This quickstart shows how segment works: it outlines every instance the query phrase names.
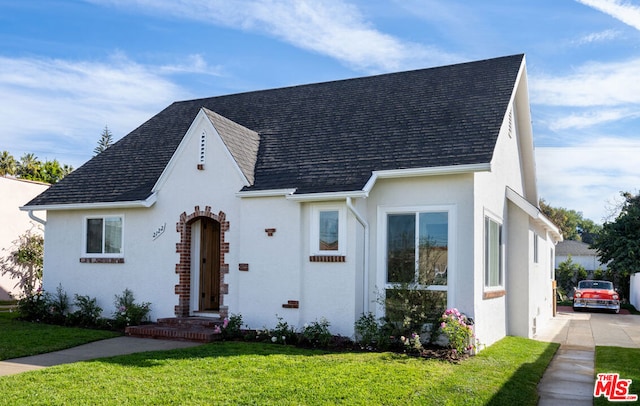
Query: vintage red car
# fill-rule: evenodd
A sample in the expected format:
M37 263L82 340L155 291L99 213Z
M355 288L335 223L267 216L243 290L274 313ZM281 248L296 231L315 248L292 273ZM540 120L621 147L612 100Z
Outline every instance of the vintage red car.
M620 305L619 294L614 290L613 283L609 281L595 280L584 280L579 282L578 286L575 290L573 298L573 307L574 311L588 308L593 309L603 309L612 311L617 314L620 309Z

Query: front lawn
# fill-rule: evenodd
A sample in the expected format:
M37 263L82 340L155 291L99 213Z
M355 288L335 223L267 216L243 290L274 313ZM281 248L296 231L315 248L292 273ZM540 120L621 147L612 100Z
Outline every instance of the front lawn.
M110 331L65 327L53 325L18 321L16 313L0 312L0 360L15 358L59 350L102 339L114 337L122 334Z
M628 394L634 394L640 396L640 349L636 348L627 348L603 346L597 346L595 356L595 373L618 373L621 379L631 379L632 383ZM594 405L606 405L611 403L603 396L602 396L595 399Z
M477 356L457 364L436 360L426 360L393 353L334 353L265 343L221 342L180 350L143 353L65 365L0 378L2 401L8 404L228 404L349 404L502 405L537 405L537 385L559 345L518 338L508 337L483 351Z

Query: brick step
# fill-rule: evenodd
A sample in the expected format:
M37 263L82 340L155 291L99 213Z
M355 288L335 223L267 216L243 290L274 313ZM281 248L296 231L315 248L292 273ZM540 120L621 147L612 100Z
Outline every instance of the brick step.
M163 326L173 327L196 328L200 327L205 328L214 328L223 324L223 320L218 317L172 317L170 318L160 318L157 320L157 324Z
M216 341L222 338L222 334L217 332L214 328L197 325L192 326L184 325L176 325L172 326L164 324L148 324L150 325L130 326L125 328L125 335L134 337L162 339L200 342L204 343Z

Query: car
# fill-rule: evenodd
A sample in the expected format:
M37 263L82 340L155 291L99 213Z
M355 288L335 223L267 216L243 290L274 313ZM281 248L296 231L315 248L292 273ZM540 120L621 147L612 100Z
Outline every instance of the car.
M614 289L613 283L609 281L597 280L581 280L578 284L573 296L573 308L575 312L582 309L600 309L609 310L617 314L620 309L620 299L619 295Z

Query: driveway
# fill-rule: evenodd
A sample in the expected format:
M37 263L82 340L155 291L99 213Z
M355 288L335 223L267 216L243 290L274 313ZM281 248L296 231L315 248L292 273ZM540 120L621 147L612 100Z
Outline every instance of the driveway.
M587 348L592 349L596 346L610 346L634 348L640 348L640 316L628 314L614 314L593 311L575 312L570 308L564 308L560 307L555 318L551 320L548 326L536 334L535 339L541 341L561 343L565 346L575 348Z

